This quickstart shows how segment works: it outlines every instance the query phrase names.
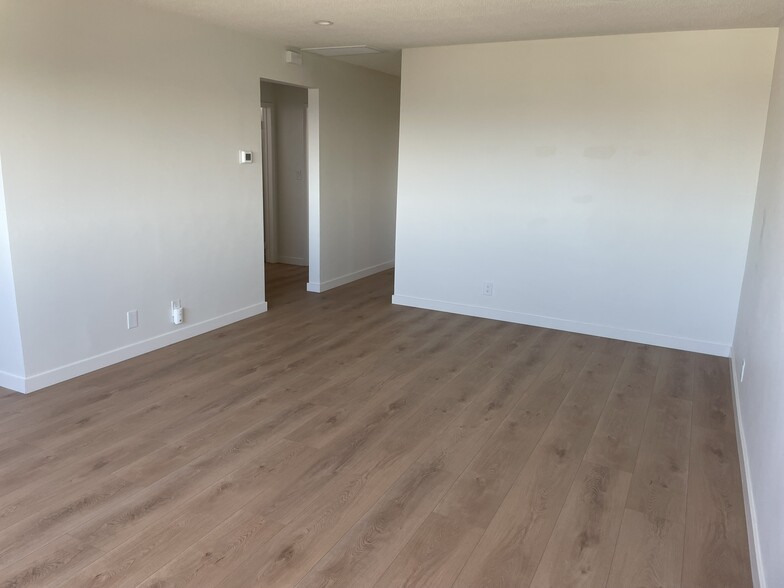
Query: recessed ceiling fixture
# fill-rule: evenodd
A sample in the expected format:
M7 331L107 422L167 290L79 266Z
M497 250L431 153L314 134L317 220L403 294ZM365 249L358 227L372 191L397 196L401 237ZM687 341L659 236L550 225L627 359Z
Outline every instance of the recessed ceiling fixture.
M355 45L351 46L320 47L304 48L301 50L304 51L330 57L339 56L371 54L382 53L383 51L379 49L365 45Z
M314 24L321 26L330 26L334 24L334 22L329 20L318 20L314 21Z

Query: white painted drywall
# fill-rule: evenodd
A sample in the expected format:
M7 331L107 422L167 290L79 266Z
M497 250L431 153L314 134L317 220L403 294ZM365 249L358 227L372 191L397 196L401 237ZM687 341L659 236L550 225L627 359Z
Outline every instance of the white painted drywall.
M321 196L320 201L320 282L325 288L346 278L361 277L364 272L391 266L395 256L395 225L400 99L400 78L354 66L347 70L345 64L336 60L324 60L320 67L318 104L320 144L319 155ZM315 102L309 98L309 111ZM341 90L334 92L333 85ZM312 133L310 121L308 133Z
M307 200L308 202L305 138L305 126L307 102L307 89L280 85L277 90L276 127L277 171L278 253L279 261L299 265L308 265L308 221Z
M775 29L759 29L635 35L428 48L404 50L403 59L395 298L396 302L727 355L732 340L762 146L776 39ZM483 296L484 281L494 282L494 297Z
M6 215L2 173L2 162L0 159L0 387L18 387L24 376L24 366L12 267Z
M277 257L279 262L304 266L308 266L308 199L305 125L308 96L308 89L280 84L262 83L262 103L273 104L274 130L274 142L276 174L276 199Z
M117 0L36 1L6 0L0 4L0 150L3 156L8 225L27 378L47 383L97 366L103 354L149 350L153 338L179 333L168 321L169 300L182 298L187 325L213 325L264 310L261 164L238 165L238 150L260 151L259 78L272 79L320 89L320 172L319 176L321 279L336 278L390 260L393 254L399 80L391 76L308 54L302 67L284 63L284 46L184 17ZM139 309L139 329L125 330L125 312Z
M784 28L779 33L779 40L764 148L733 350L736 400L746 468L746 489L751 498L752 522L756 537L756 547L760 585L769 588L784 586L784 479L784 82ZM741 365L746 360L743 382L739 381Z

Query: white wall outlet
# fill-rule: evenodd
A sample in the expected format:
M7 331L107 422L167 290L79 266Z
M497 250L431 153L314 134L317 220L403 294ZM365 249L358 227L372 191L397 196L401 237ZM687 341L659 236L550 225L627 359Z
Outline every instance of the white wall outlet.
M171 301L171 320L172 324L178 325L184 323L184 310L180 299Z
M133 329L138 327L138 310L131 310L127 312L127 329Z
M253 153L249 151L244 151L240 150L239 153L239 160L241 164L248 164L253 163Z
M740 374L740 382L743 382L745 374L745 370L746 362L744 358L741 363Z
M484 282L483 287L483 295L488 296L493 296L494 286L493 282Z

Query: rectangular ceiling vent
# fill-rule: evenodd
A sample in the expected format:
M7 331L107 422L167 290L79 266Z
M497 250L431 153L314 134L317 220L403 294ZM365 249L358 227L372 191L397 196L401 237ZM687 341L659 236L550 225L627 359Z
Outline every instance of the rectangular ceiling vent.
M373 54L382 53L383 51L379 49L365 45L353 45L351 46L317 47L311 48L305 48L301 50L304 51L330 57L354 55Z

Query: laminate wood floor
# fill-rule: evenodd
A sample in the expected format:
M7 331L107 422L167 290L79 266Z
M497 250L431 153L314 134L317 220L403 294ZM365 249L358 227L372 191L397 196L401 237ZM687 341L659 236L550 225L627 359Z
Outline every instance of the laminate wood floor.
M268 313L24 397L0 391L0 586L297 587L483 586L743 588L752 584L727 360L648 346L391 305L392 274L388 271L320 295L304 293L306 270L290 266L268 266Z

